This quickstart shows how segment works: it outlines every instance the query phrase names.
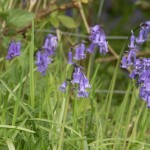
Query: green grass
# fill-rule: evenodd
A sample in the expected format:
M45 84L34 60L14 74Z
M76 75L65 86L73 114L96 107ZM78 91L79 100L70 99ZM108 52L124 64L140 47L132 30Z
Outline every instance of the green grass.
M85 61L79 62L81 64L86 68L85 72L89 79L92 86L89 97L84 99L76 97L76 92L72 91L71 87L68 88L66 93L62 93L58 90L59 86L70 74L70 68L72 67L66 65L66 55L69 50L69 46L74 44L79 38L72 38L68 35L63 35L59 32L56 33L60 38L54 61L49 67L47 71L46 76L42 76L37 70L34 60L34 53L41 44L44 39L45 33L35 32L37 30L37 26L42 30L49 27L49 19L39 22L38 26L32 18L32 27L27 31L25 40L20 34L19 36L22 40L22 45L21 56L17 57L10 61L5 60L5 56L1 56L0 61L0 144L0 150L68 150L150 150L150 127L149 110L146 105L146 102L139 99L138 90L135 83L127 78L124 71L120 69L120 60L125 49L128 41L122 46L120 48L119 58L116 64L114 63L96 63L96 59L99 55L98 51L93 55L87 57ZM80 9L81 13L81 18L83 21L82 27L88 31L88 25L85 16L84 11ZM125 95L115 94L115 90L125 90ZM8 36L4 36L4 46L10 40ZM104 1L100 2L99 17L101 14L102 8ZM105 89L109 92L105 93L96 92ZM6 2L5 9L9 2ZM111 42L115 45L115 40ZM68 29L69 33L72 29Z

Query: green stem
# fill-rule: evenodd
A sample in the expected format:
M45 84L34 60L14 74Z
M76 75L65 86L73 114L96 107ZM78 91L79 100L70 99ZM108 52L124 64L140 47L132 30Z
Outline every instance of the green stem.
M82 18L86 29L89 34L90 32L89 25L88 24L84 13L82 5L80 1L78 1L79 8L80 12Z
M31 103L31 107L34 108L35 103L34 98L35 98L34 83L34 57L33 59L34 53L34 19L32 22L32 28L31 39L30 54L30 91Z
M66 99L65 100L65 105L63 117L62 124L61 128L59 141L58 145L58 149L56 150L61 150L62 148L63 141L64 133L65 124L66 120L68 107L69 103L69 96L65 96L68 98ZM66 92L66 94L67 94L67 93Z
M85 120L87 107L86 105L88 104L86 102L84 106L83 118L82 129L81 134L82 132L82 137L84 137L85 125ZM84 149L84 139L81 143L81 149ZM83 101L84 101L84 100L83 99Z

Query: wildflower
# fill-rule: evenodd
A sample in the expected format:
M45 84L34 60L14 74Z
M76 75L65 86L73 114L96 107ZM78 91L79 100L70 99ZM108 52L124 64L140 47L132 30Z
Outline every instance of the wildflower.
M130 45L127 46L131 49L135 49L136 47L135 43L134 43L136 38L135 37L133 31L132 32L131 30L132 34L130 38Z
M78 90L77 97L84 97L82 98L88 97L89 93L86 91L85 86L83 79L82 79L79 84L79 89Z
M79 84L82 76L83 76L82 71L81 73L81 68L79 67L75 67L75 70L73 74L73 80L70 82L73 83Z
M146 26L145 29L144 33L143 37L144 35L144 40L147 40L149 32L150 32L150 26Z
M83 74L82 79L84 83L85 88L91 88L91 84L90 86L89 81L87 77Z
M20 56L20 54L21 42L19 42L11 41L9 45L8 52L6 58L7 59L9 60L12 59L16 56Z
M72 55L72 51L69 51L68 54L68 64L73 64L73 59L72 61L73 56Z
M47 51L48 55L50 56L54 54L57 47L57 37L50 34L48 34L45 39L44 42L43 48Z
M49 65L52 61L51 57L50 59L48 55L48 54L44 52L39 50L36 54L36 60L35 64L37 65L38 69L38 71L42 73L42 75L45 75L46 73L47 67L48 69L48 63Z
M98 25L95 26L91 28L90 29L90 34L92 35L89 36L89 40L98 47L99 47L101 55L102 53L105 54L108 52L108 42L106 41L106 37L104 32L100 26Z
M136 52L134 50L130 50L128 55L127 60L129 66L133 65L136 61Z
M145 28L141 27L138 38L136 39L136 43L140 44L144 44L142 43L145 42L144 35L144 29Z
M86 50L86 52L93 53L94 52L95 44L93 43L92 42Z
M80 44L79 43L75 50L75 56L73 58L77 60L80 60L85 58L86 56L84 52L85 50L85 44L83 43Z
M130 38L130 43L128 46L130 49L129 53L128 51L128 56L123 56L122 59L121 63L122 63L121 67L123 68L127 68L130 66L132 66L132 71L129 75L129 76L131 79L135 79L137 82L138 87L139 85L139 94L142 99L146 101L147 101L148 108L150 108L150 58L146 58L138 59L136 58L136 54L139 50L139 47L135 45L135 41L138 44L143 44L147 39L148 35L150 31L150 21L146 21L146 22L141 24L140 27L139 35L136 39L135 37L132 30L132 34Z
M123 56L121 62L122 63L121 67L123 68L127 68L128 67L127 60L126 56Z
M64 82L60 85L59 90L62 92L66 92L67 82L66 80L65 82Z

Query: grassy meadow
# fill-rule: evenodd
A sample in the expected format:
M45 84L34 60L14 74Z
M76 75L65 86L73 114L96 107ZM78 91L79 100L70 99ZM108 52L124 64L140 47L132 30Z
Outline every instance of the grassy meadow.
M69 1L41 0L28 1L24 0L20 1L16 0L0 0L0 47L0 150L150 150L150 127L149 110L145 101L139 98L139 90L134 80L132 81L128 76L128 70L120 69L120 61L123 54L127 49L129 41L130 30L137 27L143 21L148 20L148 11L141 7L145 1L141 4L132 3L129 7L127 2L123 2L125 7L119 8L120 1L112 2L112 6L105 5L109 0L94 1L94 0ZM99 54L99 50L96 48L94 54L87 54L85 59L78 62L77 63L85 68L85 73L92 87L88 89L89 97L85 98L78 98L72 88L68 87L66 93L62 93L59 89L60 84L69 76L70 72L67 62L67 53L72 45L83 40L88 42L89 28L97 24L102 25L107 37L109 45L109 50L108 54L104 55ZM58 46L52 62L47 69L45 77L38 72L35 63L35 51L42 46L44 39L47 34L52 34L58 37ZM11 60L6 60L8 46L11 40L21 41L21 55ZM137 7L141 12L142 16L139 20L129 18L129 13L136 11ZM149 40L142 46L143 52L140 57L150 55L150 53L143 53L148 51L150 47ZM118 21L112 18L121 17L116 14L119 12L124 16ZM107 13L108 7L111 14Z

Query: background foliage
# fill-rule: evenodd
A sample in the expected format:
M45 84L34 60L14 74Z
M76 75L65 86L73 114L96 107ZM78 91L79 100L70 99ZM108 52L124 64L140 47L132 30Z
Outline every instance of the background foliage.
M121 51L127 50L127 44L123 47L124 44L130 34L130 30L133 29L141 23L149 19L150 9L150 5L149 1L128 0L124 1L120 0L92 0L70 1L64 0L60 1L52 0L32 0L28 1L24 0L0 0L0 149L18 150L37 149L62 149L71 150L69 149L84 150L114 149L150 150L149 137L150 125L149 111L146 107L146 103L138 98L138 90L135 83L129 80L127 70L123 70L119 68L120 64ZM58 87L66 77L66 57L70 47L77 42L84 40L88 40L89 31L89 27L98 24L102 25L106 34L110 47L110 52L104 56L100 56L98 49L93 56L88 55L86 59L79 63L85 67L92 86L89 98L83 99L77 98L73 92L64 94L58 91ZM44 37L50 33L58 36L59 45L53 62L48 69L46 76L41 76L34 65L34 53L43 43ZM21 40L22 44L21 52L21 56L9 61L5 59L7 52L8 45L11 40ZM149 57L150 53L149 50L150 44L149 41L142 47L143 50L139 53L139 57Z

